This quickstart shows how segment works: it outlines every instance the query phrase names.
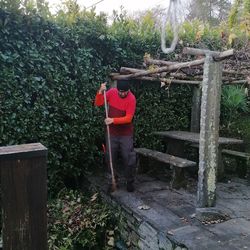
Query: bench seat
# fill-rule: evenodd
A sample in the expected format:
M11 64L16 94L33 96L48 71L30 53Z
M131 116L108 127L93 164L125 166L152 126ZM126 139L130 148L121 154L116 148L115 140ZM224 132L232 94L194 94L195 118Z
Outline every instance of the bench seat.
M236 151L232 150L224 149L223 148L222 153L225 154L233 156L240 158L250 159L250 154L249 154L245 152Z
M161 162L169 164L176 167L182 168L196 166L196 163L192 161L178 157L164 153L157 151L145 148L135 148L135 152L138 154L157 160Z
M197 166L196 165L196 163L192 161L178 157L161 152L145 148L135 148L135 151L138 155L162 162L168 164L172 167L173 171L172 179L170 182L170 187L178 188L186 186L187 183L183 172L184 168Z
M236 158L237 166L237 171L239 175L239 177L246 177L248 181L249 185L250 183L250 154L245 152L236 151L227 149L223 149L222 152L222 154L232 157L234 157ZM239 161L245 161L246 163L246 169L242 169L242 165L239 164Z

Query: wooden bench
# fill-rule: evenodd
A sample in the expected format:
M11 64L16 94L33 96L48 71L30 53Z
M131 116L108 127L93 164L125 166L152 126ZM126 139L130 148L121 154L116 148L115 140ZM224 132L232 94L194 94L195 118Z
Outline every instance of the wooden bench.
M245 152L236 151L232 150L224 149L222 151L223 154L232 155L230 156L235 156L237 158L242 158L248 160L250 159L250 154Z
M171 186L178 187L183 186L184 181L185 182L183 174L183 168L192 167L196 166L196 163L192 161L178 157L161 152L145 148L135 148L135 152L139 155L153 159L170 165L173 169L173 175L171 183Z
M227 155L231 157L235 157L238 160L244 160L246 163L246 168L247 166L246 173L248 181L250 181L250 154L245 152L235 151L236 150L223 149L222 152L222 154ZM239 168L238 170L240 172L241 172Z

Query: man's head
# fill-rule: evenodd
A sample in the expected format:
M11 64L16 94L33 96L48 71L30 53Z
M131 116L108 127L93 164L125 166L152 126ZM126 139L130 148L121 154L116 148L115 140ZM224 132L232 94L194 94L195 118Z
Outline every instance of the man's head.
M126 80L119 80L118 79L117 84L118 93L121 98L125 98L128 94L130 89L129 82Z

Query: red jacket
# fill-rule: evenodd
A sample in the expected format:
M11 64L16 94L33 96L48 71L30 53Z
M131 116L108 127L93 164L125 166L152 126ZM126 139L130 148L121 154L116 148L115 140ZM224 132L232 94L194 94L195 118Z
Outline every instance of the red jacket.
M124 98L122 98L118 95L118 91L117 88L112 88L106 92L107 102L109 105L108 117L113 118L114 118L114 120L113 124L110 124L110 134L119 136L126 135L132 135L133 133L133 127L132 120L135 112L136 104L136 99L134 95L129 91L128 95ZM104 105L104 98L103 94L101 94L97 93L95 99L95 104L96 106L100 106Z

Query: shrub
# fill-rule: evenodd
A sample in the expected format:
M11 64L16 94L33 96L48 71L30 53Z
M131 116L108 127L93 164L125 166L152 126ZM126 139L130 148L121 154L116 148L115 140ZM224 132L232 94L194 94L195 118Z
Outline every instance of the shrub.
M48 224L49 238L48 242L50 250L88 249L104 249L106 242L106 236L108 232L115 230L114 218L114 213L104 204L98 199L98 193L83 196L80 192L69 190L70 191L63 190L58 194L57 198L49 202L48 207Z

